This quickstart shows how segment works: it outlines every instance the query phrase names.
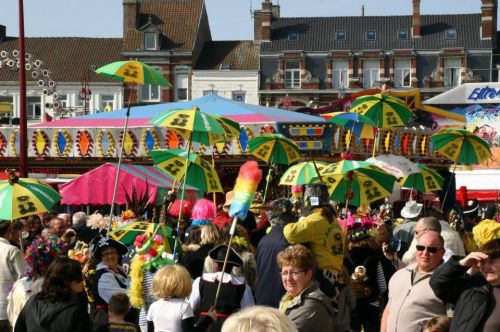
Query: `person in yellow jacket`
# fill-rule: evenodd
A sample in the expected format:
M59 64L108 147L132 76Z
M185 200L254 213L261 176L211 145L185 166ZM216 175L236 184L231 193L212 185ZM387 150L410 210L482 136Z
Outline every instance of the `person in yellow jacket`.
M475 226L474 226L472 231L474 236L475 241L478 247L480 247L487 242L494 239L500 238L500 224L494 220L495 213L495 209L493 205L488 205L484 211L482 216L482 220Z
M336 296L336 282L343 266L344 248L345 237L335 216L335 212L329 201L329 193L326 185L322 184L311 184L306 186L303 198L303 206L301 212L302 216L298 222L289 224L284 227L284 235L288 242L292 244L305 243L309 244L310 248L314 255L317 268L315 279L320 283L320 287L323 292L330 297Z

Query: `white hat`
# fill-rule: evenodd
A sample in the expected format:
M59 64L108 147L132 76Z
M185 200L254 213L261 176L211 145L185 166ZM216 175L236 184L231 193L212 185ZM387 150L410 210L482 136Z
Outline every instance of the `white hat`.
M417 217L419 216L423 206L423 204L418 203L413 200L409 200L405 205L405 206L401 211L401 216L408 219L412 219Z

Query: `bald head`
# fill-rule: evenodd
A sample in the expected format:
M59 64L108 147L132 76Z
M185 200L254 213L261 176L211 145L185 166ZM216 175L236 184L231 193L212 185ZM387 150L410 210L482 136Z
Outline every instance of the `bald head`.
M429 217L424 217L419 219L415 227L415 235L417 238L421 235L427 231L433 231L438 233L439 234L441 233L442 229L441 225L437 218L431 216Z

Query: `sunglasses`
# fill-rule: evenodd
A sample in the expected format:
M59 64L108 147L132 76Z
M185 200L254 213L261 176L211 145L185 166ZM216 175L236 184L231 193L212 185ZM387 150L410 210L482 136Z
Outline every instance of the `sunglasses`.
M416 250L421 252L427 249L428 252L431 253L435 253L441 249L436 247L430 246L426 246L428 247L421 245L416 245Z

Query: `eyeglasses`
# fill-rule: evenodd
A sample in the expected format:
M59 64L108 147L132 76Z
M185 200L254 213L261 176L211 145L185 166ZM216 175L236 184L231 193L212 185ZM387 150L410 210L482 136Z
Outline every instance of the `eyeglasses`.
M426 246L428 247L421 245L416 245L416 250L418 251L422 251L426 250L430 253L435 253L441 249L442 248L439 248L431 246Z
M306 272L306 270L290 270L288 271L283 271L279 273L281 277L286 276L296 277L301 273Z

